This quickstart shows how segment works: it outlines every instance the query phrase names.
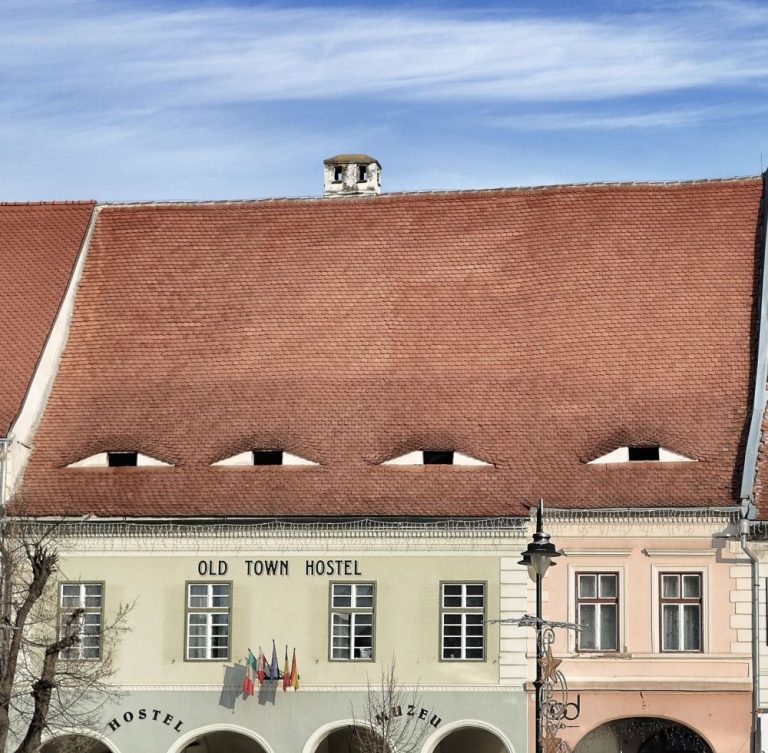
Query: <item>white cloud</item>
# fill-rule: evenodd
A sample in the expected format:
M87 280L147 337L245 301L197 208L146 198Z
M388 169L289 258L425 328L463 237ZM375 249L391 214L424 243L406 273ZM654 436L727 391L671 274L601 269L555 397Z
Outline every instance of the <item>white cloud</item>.
M486 118L486 122L496 127L519 131L555 131L578 130L601 131L635 129L658 129L683 128L707 122L716 122L737 121L749 116L762 115L768 112L768 106L754 106L731 105L727 106L688 108L670 108L641 112L631 108L622 113L614 111L603 113L597 111L549 112L531 113L490 118Z
M6 12L0 35L0 84L25 87L27 104L45 96L55 100L74 96L112 107L124 97L133 105L161 100L171 106L383 95L414 100L437 100L451 98L523 101L597 100L708 86L748 83L768 74L768 18L759 6L729 2L679 7L676 12L632 14L592 20L538 17L486 20L477 15L462 17L445 13L324 9L288 10L268 7L186 6L176 10L155 11L140 4L53 0L18 6L15 14Z

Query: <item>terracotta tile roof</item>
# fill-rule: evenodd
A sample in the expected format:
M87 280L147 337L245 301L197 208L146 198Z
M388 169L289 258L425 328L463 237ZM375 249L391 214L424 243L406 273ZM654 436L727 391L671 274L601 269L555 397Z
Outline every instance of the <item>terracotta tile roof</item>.
M93 202L72 203L0 204L0 258L2 266L0 276L0 344L0 436L6 435L20 408L39 356L63 296L94 206Z
M616 185L398 195L346 200L282 200L219 204L107 206L101 210L78 298L69 342L26 475L21 499L37 514L158 515L527 515L523 502L543 496L554 507L697 506L732 504L738 495L739 466L748 410L760 178L680 184ZM598 467L584 463L621 445L648 443L698 458L702 462ZM378 467L376 463L414 449L453 448L495 464L492 469L431 466L416 468ZM212 468L208 463L254 447L281 448L321 463L320 467ZM178 465L173 468L65 469L73 461L106 449L140 451Z

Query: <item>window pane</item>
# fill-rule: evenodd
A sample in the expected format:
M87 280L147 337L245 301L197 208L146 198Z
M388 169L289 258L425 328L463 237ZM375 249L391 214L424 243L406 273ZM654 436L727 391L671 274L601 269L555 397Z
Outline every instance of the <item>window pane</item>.
M462 606L462 588L461 584L443 584L443 608L457 608Z
M61 586L61 607L68 609L75 609L79 607L81 602L81 589L79 584L65 584Z
M214 584L212 587L212 591L211 606L216 608L229 607L230 599L230 588L229 584Z
M204 584L189 584L189 593L188 606L191 608L206 608L208 605L208 587Z
M335 584L333 587L333 596L332 603L334 607L341 608L347 608L352 606L352 584Z
M679 605L663 605L662 614L662 630L663 650L674 651L680 650L680 645L679 638L680 634L679 615Z
M701 642L700 637L701 633L700 608L699 604L687 604L683 606L684 632L684 650L696 651L701 650Z
M664 599L679 598L680 596L680 590L679 575L662 575L662 595Z
M597 648L596 641L596 605L592 604L583 604L579 606L579 623L582 629L578 634L579 638L579 645L581 649L592 650Z
M614 574L599 575L599 594L601 598L616 598L617 594L617 576Z
M604 604L600 606L600 649L605 651L617 649L617 609L615 604Z
M682 575L683 583L683 598L700 598L700 577L697 573L692 575Z
M596 598L596 575L579 575L579 596L582 598Z

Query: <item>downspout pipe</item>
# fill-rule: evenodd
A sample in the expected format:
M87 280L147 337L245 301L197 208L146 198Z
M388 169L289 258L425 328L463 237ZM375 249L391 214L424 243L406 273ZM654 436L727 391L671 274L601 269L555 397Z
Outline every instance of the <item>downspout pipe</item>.
M12 439L5 437L0 437L0 514L4 511L6 503L6 496L8 465L8 453Z
M752 728L750 738L751 746L751 753L760 753L760 720L758 711L760 704L759 686L760 670L759 632L759 561L756 554L749 544L748 539L750 528L750 521L744 516L740 521L740 538L741 548L750 559L751 569L752 618L751 623L752 691Z

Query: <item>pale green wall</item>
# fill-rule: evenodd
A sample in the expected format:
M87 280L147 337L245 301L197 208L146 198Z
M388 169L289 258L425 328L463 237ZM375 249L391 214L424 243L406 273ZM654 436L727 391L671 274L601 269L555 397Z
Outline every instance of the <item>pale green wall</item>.
M498 684L498 626L487 627L486 662L439 662L439 585L442 580L487 581L487 618L499 616L499 556L443 551L367 555L357 550L285 555L266 552L260 558L256 544L253 554L202 553L193 555L165 556L158 552L95 553L91 556L64 555L61 571L62 580L104 580L106 612L113 612L119 603L136 602L129 619L132 630L123 637L118 650L116 683L127 685L222 684L225 665L242 661L249 647L270 653L272 637L276 639L281 670L285 645L296 648L302 684L336 685L355 684L379 678L379 665L395 656L399 677L403 682L427 684ZM370 581L376 582L376 662L328 662L329 583L333 581ZM184 662L185 582L190 581L232 581L233 593L231 661ZM306 576L305 560L356 559L362 576ZM288 559L290 576L247 576L245 561L249 559ZM225 560L230 568L224 577L198 575L198 562Z

